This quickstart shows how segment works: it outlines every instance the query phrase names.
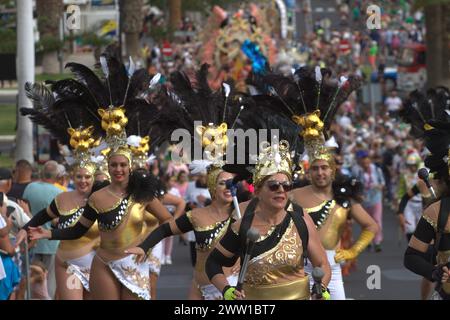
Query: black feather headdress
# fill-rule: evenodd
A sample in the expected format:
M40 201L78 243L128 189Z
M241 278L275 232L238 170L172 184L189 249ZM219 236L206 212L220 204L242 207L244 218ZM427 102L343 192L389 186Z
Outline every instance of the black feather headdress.
M432 153L425 158L425 166L429 168L431 172L435 173L435 177L448 178L449 165L450 130L450 93L447 87L436 87L428 90L424 93L417 90L410 93L408 98L406 99L400 112L400 116L403 120L411 125L410 134L415 138L423 139L427 149Z
M67 158L69 164L85 168L92 174L96 171L96 166L92 161L91 157L93 148L99 145L100 141L100 132L94 129L99 127L99 118L91 114L89 108L85 105L77 103L77 99L85 93L75 80L61 80L52 84L50 88L43 84L34 83L36 84L25 83L25 91L27 96L33 103L33 108L20 108L22 115L29 115L32 121L37 124L44 126L61 144L66 145L72 150L72 157ZM69 91L67 83L70 83L74 88Z
M218 154L211 154L211 159L222 159L227 146L226 130L233 128L243 107L239 99L240 95L230 84L224 83L222 89L214 92L209 85L207 79L209 65L203 64L192 79L184 72L178 71L171 74L170 79L170 86L162 89L156 99L161 109L152 125L152 136L158 136L160 142L169 141L173 143L178 141L170 141L173 132L178 129L186 129L192 137L194 144L199 144L203 148L213 150Z
M299 69L291 76L287 76L271 73L264 75L255 75L250 81L259 91L265 94L260 99L264 105L275 113L284 116L298 126L298 133L303 137L305 148L311 162L320 159L325 160L334 166L334 156L329 147L325 146L325 141L329 139L328 131L339 107L348 97L351 93L361 85L361 78L354 76L342 77L338 80L331 79L331 71L327 69L304 67Z
M425 132L431 128L430 122L435 121L446 121L450 120L448 112L450 109L450 93L448 89L444 87L438 87L436 88L430 89L425 93L421 92L418 90L412 91L404 102L399 114L402 120L411 125L411 129L410 134L416 138L424 138Z

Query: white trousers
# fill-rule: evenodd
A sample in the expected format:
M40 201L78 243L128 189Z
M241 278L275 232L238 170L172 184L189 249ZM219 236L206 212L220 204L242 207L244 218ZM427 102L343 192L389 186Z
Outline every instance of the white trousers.
M330 290L331 300L345 300L346 298L345 293L342 276L341 265L334 261L334 257L336 253L335 250L326 250L327 257L331 268L331 279L328 285L328 289ZM310 259L305 267L305 271L310 275L309 280L310 278L310 290L314 284L314 280L312 276L311 276L313 268Z

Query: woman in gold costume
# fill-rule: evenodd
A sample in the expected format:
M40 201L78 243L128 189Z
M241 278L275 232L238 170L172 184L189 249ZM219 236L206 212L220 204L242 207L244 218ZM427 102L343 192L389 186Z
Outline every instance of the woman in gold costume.
M332 299L345 299L340 263L357 257L371 241L377 229L376 224L358 202L360 185L357 181L335 176L335 166L333 150L338 145L328 138L328 131L338 107L347 99L349 94L359 86L360 80L352 75L348 79L342 76L337 82L331 78L331 71L327 69L305 67L298 69L293 76L286 76L275 74L267 74L254 79L254 85L269 95L258 97L259 104L284 118L297 127L296 131L303 139L309 163L309 174L311 185L293 190L289 196L292 201L301 206L313 221L318 231L323 246L326 250L328 261L331 267L332 275L329 287ZM359 239L348 249L340 249L340 239L349 215L363 228ZM306 268L308 272L313 271L309 263Z
M143 69L135 71L134 64L130 58L129 72L112 51L107 51L99 59L106 81L102 81L89 69L82 65L72 64L71 67L78 80L70 80L69 87L74 94L75 105L89 105L92 117L101 118L101 129L104 130L109 174L111 178L111 184L91 195L78 222L72 227L62 230L47 231L40 228L30 228L29 234L31 239L45 238L59 240L75 239L83 236L97 221L100 235L100 244L92 263L90 278L90 288L93 299L109 299L113 300L124 299L150 299L149 263L137 264L133 255L124 254L124 250L135 246L142 241L145 230L144 217L150 212L161 222L169 221L172 217L158 199L157 179L144 168L149 149L148 126L155 113L155 107L142 98L143 88L149 79L147 73Z
M255 198L250 201L240 205L243 214L242 218L232 224L216 248L210 255L206 264L206 271L210 280L223 294L225 299L274 300L301 300L310 298L309 277L304 268L305 258L307 254L315 267L321 267L324 272L321 285L324 299L328 296L327 287L330 277L330 268L317 232L311 219L305 215L300 207L290 202L288 198L288 193L292 188L292 164L288 142L282 141L271 146L265 146L259 155L253 175L253 180L255 187ZM260 235L251 254L242 290L238 290L228 282L222 271L222 267L233 265L239 257L243 260L247 231L251 228L256 229Z
M200 143L210 160L194 160L190 166L193 174L207 171L207 185L212 201L210 205L202 208L195 208L174 221L160 226L138 247L125 251L139 255L141 261L149 250L164 238L177 234L181 234L193 230L196 238L196 249L197 257L194 272L193 288L189 295L189 299L199 299L212 300L221 299L222 295L210 282L205 272L205 263L208 256L225 232L228 226L233 220L231 215L232 207L232 198L231 193L226 186L227 181L233 179L233 175L221 169L221 164L227 145L226 129L231 128L236 116L231 112L227 112L228 103L231 110L236 103L234 95L230 95L231 87L224 86L224 92L217 91L213 92L206 83L207 65L203 65L197 74L198 84L193 85L185 74L181 73L172 74L173 92L183 100L183 107L190 111L189 116L183 120L184 116L183 110L178 108L178 104L169 104L164 112L171 115L170 119L179 119L178 126L192 131L196 121L206 123L206 126L196 125L195 130L200 137L199 141L194 139L194 143ZM234 268L230 267L224 269L224 273L232 283L236 283L237 279ZM163 113L160 124L163 128L168 121ZM204 108L202 113L197 108Z
M36 227L57 218L56 229L62 230L75 225L83 213L87 199L92 192L107 185L103 183L96 183L94 188L94 174L97 168L95 163L91 159L92 150L99 144L99 132L94 130L95 119L90 118L87 108L81 108L74 110L69 104L64 101L62 90L66 86L64 81L60 81L53 84L50 90L45 85L35 84L26 86L27 95L34 101L34 108L22 108L21 112L25 115L30 115L33 122L47 127L53 135L57 137L63 145L69 145L72 150L72 156L67 158L72 168L71 172L75 190L59 194L52 202L49 207L36 214L18 233L16 247L25 239L27 234L26 230L30 227ZM80 300L89 298L89 277L92 260L99 243L99 234L97 224L95 224L79 239L61 241L56 253L55 264L55 271L57 287L56 298L63 300Z

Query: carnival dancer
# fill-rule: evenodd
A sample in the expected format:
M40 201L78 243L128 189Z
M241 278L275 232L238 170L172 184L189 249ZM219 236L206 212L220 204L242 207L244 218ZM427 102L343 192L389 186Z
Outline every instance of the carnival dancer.
M195 264L193 286L195 290L191 290L188 298L193 299L217 300L222 298L222 294L210 282L205 272L205 262L210 253L226 231L228 226L234 220L231 216L232 206L232 197L230 191L226 187L226 182L232 179L233 175L221 169L222 164L228 143L226 133L228 128L232 128L238 116L235 111L239 106L230 86L224 84L223 91L212 91L207 84L207 65L203 65L197 74L197 84L193 85L186 74L178 72L171 75L171 79L173 86L173 92L167 92L167 97L179 96L180 102L173 101L165 106L158 122L162 128L169 128L168 123L191 131L193 137L200 136L193 143L199 143L199 147L203 147L202 153L208 160L195 160L190 164L191 174L207 171L207 187L212 199L211 204L205 207L193 209L171 223L161 225L137 248L128 249L126 252L140 255L140 260L144 259L145 254L162 239L177 234L181 234L193 230L195 234L197 259ZM235 284L237 280L236 269L229 266L224 271L230 282ZM174 119L178 119L179 123L174 123ZM197 121L201 123L196 125Z
M442 87L438 87L427 91L426 95L416 90L411 93L401 113L408 115L407 119L411 126L411 134L416 137L424 139L425 147L432 153L425 158L425 165L430 171L434 179L440 180L439 195L439 200L429 205L424 211L416 227L405 254L404 263L406 268L422 276L429 281L436 283L431 299L440 300L450 300L449 267L450 238L449 215L450 210L449 203L450 196L449 191L450 181L448 160L450 136L450 118L448 114L450 107L450 98L449 89ZM422 289L422 298L426 297Z
M93 149L100 144L100 133L95 129L95 122L99 125L100 121L92 117L88 108L82 105L75 107L68 102L66 89L68 80L63 80L52 84L50 88L42 84L27 84L25 89L29 98L33 101L34 108L22 108L21 112L25 115L30 115L32 121L49 129L52 135L58 139L60 143L71 148L72 154L66 159L71 166L71 173L75 188L74 191L64 192L56 196L48 208L44 209L35 215L19 232L17 236L16 247L26 238L28 228L40 226L58 217L56 228L62 230L76 224L83 213L87 199L93 190L94 177L97 167L93 160ZM80 300L89 298L89 277L92 260L99 242L99 234L96 222L83 237L78 239L62 241L59 244L55 260L56 290L56 298L63 300ZM107 185L98 183L96 189Z
M450 126L447 122L446 124L430 122L429 124L433 129L427 128L427 134L426 145L431 154L425 160L425 165L443 181L447 184L447 190L442 196L440 200L432 204L424 211L422 216L409 243L409 246L405 253L404 263L407 268L431 281L436 283L435 290L432 295L432 300L450 300L449 261L450 257L450 224L449 220L450 204L450 196L448 189L450 185L449 168L447 161L449 149L448 148L450 140ZM434 241L434 249L431 259L428 253L431 241Z
M360 184L355 180L341 176L339 180L335 180L335 165L332 145L327 141L329 128L338 108L359 85L360 81L357 77L341 77L338 82L331 79L331 71L327 69L303 67L297 70L292 77L287 77L269 73L254 79L254 83L261 91L270 93L272 98L254 97L268 108L290 120L298 126L298 132L303 138L309 165L309 173L312 185L293 190L290 194L290 199L302 207L312 219L318 231L332 270L332 275L329 287L332 299L345 299L345 294L340 263L355 259L371 241L378 228L376 224L358 202L360 192L358 192ZM350 249L340 249L340 240L348 217L352 217L363 228L360 237ZM308 265L307 270L312 271Z
M156 112L155 107L142 98L149 79L145 70L135 70L134 64L130 58L129 72L112 51L107 51L100 57L100 64L106 79L102 82L93 71L82 65L72 64L71 68L79 81L71 80L71 89L79 95L74 97L74 105L87 104L94 110L93 116L100 115L102 128L106 135L105 140L109 149L107 155L109 173L111 177L111 184L91 195L78 222L72 227L62 230L47 231L40 228L29 228L30 239L44 238L62 240L77 239L87 232L97 220L100 234L100 244L92 263L90 278L90 288L93 299L150 299L149 263L137 264L133 255L124 254L124 250L140 243L144 235L144 216L151 212L161 222L171 220L171 216L158 199L156 178L144 168L145 156L133 157L133 150L137 145L148 150L149 146L141 145L149 131L149 125Z
M327 287L331 276L329 264L318 234L310 217L303 214L302 208L292 203L288 198L288 193L292 188L292 171L293 167L288 142L283 140L279 142L273 141L272 145L263 144L253 171L253 182L255 186L255 198L241 205L242 218L231 225L225 235L207 260L206 271L210 280L223 294L225 299L233 300L238 299L258 300L262 299L283 300L301 300L310 298L309 277L304 268L306 254L315 267L322 267L324 274L319 290L324 298L329 298ZM247 238L247 233L250 228L255 229L260 235L253 247L243 283L243 287L239 290L228 282L222 271L222 267L233 265L239 257L243 262Z

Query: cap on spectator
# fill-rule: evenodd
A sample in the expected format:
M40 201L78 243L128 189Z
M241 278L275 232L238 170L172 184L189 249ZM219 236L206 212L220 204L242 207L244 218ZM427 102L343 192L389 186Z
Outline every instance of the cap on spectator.
M0 180L5 180L12 179L12 174L10 170L6 168L0 168Z
M359 159L365 158L368 157L369 154L368 153L366 150L358 150L356 153L356 158Z

